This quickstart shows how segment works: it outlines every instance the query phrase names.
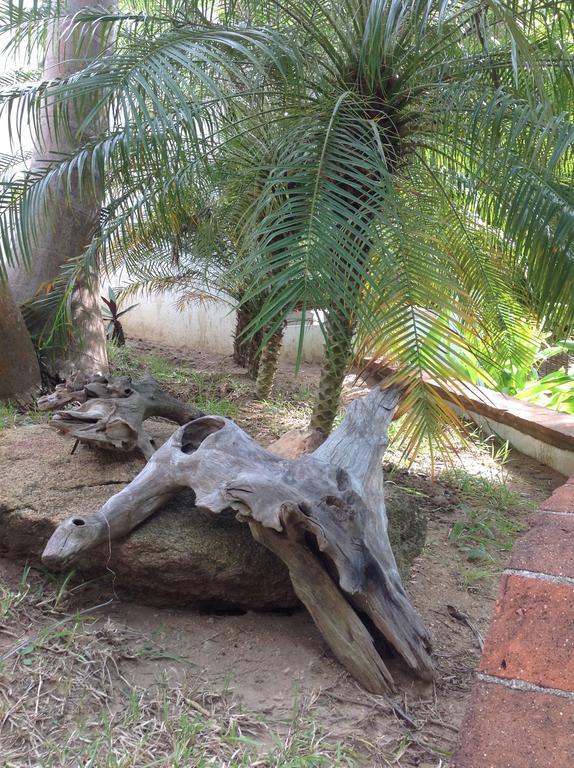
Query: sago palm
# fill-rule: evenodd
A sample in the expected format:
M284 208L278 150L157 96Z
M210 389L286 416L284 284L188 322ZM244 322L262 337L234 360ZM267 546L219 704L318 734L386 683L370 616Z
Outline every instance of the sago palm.
M551 328L571 324L574 311L574 194L572 185L573 25L569 0L347 0L317 3L309 0L260 0L215 4L146 2L123 14L77 14L77 24L105 23L116 33L116 50L67 80L13 89L2 100L16 117L14 129L40 112L47 99L57 106L62 127L73 105L98 93L97 108L110 107L110 130L92 138L75 157L55 158L51 170L15 180L5 192L2 237L5 260L12 257L16 240L23 253L35 236L36 211L49 203L52 180L108 176L107 217L98 235L64 277L72 276L92 264L98 250L105 261L125 250L134 227L151 224L166 233L173 224L173 195L182 192L225 203L226 214L217 229L232 241L236 257L228 269L243 290L243 302L257 302L261 308L246 330L271 340L293 310L301 311L301 350L309 310L317 310L326 338L326 359L312 423L326 433L332 426L345 370L355 355L383 357L398 367L394 378L405 387L410 449L432 434L442 436L449 411L422 374L438 379L461 376L452 349L465 350L469 328L481 337L483 346L519 358L524 341L515 321L531 310ZM53 8L25 10L7 0L5 27L16 44L31 44L53 14ZM215 248L211 263L218 264L221 253Z

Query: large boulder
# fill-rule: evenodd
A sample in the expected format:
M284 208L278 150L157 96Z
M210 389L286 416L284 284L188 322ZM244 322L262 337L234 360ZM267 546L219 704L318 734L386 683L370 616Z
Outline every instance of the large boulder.
M233 514L212 515L194 508L192 491L182 491L125 539L94 550L83 557L75 569L86 578L108 574L117 593L148 603L181 607L187 605L223 610L286 610L299 605L284 564L252 538L248 525L237 522ZM107 499L131 481L145 464L138 454L125 455L80 446L71 454L72 442L58 435L47 424L0 430L0 552L38 562L45 545L55 528L64 518L94 514ZM387 488L387 511L389 519L389 535L401 574L406 578L413 560L421 552L426 532L426 516L420 511L416 497L388 483ZM298 455L314 447L313 436L305 433L302 442L292 436L269 447L279 454ZM158 421L148 421L146 427L160 445L171 433L175 427Z
M409 492L388 482L385 486L385 503L388 521L388 530L389 538L401 577L407 584L413 560L420 555L425 544L428 518L426 512L422 507L418 498Z
M252 538L248 525L237 522L233 514L216 516L194 509L192 491L182 491L127 538L94 550L84 557L76 569L85 577L108 574L116 592L149 603L178 606L190 605L221 610L256 610L291 609L299 605L284 564ZM136 455L117 454L81 446L71 455L72 441L60 437L47 425L14 428L0 432L0 550L5 554L38 561L48 539L59 523L69 516L94 514L109 497L125 486L143 468L144 460ZM173 425L148 422L149 430L160 443L173 431Z

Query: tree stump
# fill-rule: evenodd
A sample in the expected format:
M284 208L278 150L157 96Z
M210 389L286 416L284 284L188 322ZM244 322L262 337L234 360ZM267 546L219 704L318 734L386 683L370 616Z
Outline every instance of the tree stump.
M286 563L295 590L338 659L367 691L379 693L393 688L393 679L383 656L392 648L419 678L432 679L428 635L405 593L389 541L383 491L382 458L387 442L387 429L400 399L397 389L373 389L365 399L352 402L342 424L315 452L290 460L270 453L230 420L216 416L200 417L180 428L151 458L139 475L124 489L109 499L95 516L65 520L51 536L42 559L47 566L67 565L92 546L124 536L161 506L177 489L191 487L197 507L216 514L233 508L239 520L247 522L254 537Z

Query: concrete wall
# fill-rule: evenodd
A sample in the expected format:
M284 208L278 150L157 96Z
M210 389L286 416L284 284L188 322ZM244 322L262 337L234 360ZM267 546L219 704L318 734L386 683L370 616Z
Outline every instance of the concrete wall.
M471 411L466 413L487 434L493 433L503 440L508 441L512 447L567 476L574 475L574 452L551 445L535 437L508 425L500 423Z
M149 341L168 344L172 346L182 346L225 354L231 354L233 343L233 333L235 325L235 313L223 298L202 303L194 302L182 311L177 308L175 295L166 294L162 296L142 297L139 305L124 316L122 323L127 335L139 337ZM315 321L313 325L306 327L303 355L303 362L321 362L323 355L323 337L319 324ZM294 316L287 327L282 348L282 359L292 360L296 357L299 333L299 324Z
M519 451L568 476L574 475L574 416L527 403L522 400L478 386L465 385L464 389L443 383L438 383L425 375L426 383L445 399L459 416L468 417L488 434L494 433ZM393 369L378 362L372 370L374 377L383 378L393 373ZM365 365L369 365L370 360L365 360Z

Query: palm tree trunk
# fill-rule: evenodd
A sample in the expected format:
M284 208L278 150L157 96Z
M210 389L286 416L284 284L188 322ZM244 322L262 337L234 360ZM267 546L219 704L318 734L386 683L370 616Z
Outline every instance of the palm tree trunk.
M233 360L239 366L247 368L248 363L248 345L243 335L244 332L251 319L251 314L247 305L241 304L236 308L236 320L233 343Z
M86 180L81 185L79 177L72 180L71 189L65 190L62 184L54 185L47 209L38 228L38 235L30 267L18 267L9 275L14 299L21 304L31 301L40 294L49 292L51 286L60 277L62 266L82 253L98 230L101 207L104 191L102 186L95 195ZM51 353L52 360L48 367L65 376L71 369L87 373L107 369L107 359L104 325L101 318L98 275L94 271L76 292L73 327L75 338L69 348ZM78 27L74 31L70 29L72 16L82 9L102 10L102 0L66 0L67 17L62 17L54 28L49 40L43 75L44 80L66 78L80 70L101 52L104 41L91 24L88 32ZM73 154L82 142L82 133L92 133L105 125L106 115L99 115L89 127L80 128L85 117L93 107L92 101L88 99L69 109L69 131L55 130L56 120L54 106L48 103L43 110L31 170L42 170L51 159ZM106 7L112 9L114 2L105 2Z
M541 363L538 369L538 374L542 377L558 371L563 368L566 373L568 373L570 365L570 357L567 351L556 355L555 355Z
M20 311L7 286L0 284L0 400L15 400L22 403L28 403L39 390L41 382L39 365L33 345Z
M354 329L354 322L342 313L331 309L331 316L327 323L327 329L325 349L325 359L322 367L318 393L310 420L310 427L318 430L326 436L331 432L340 402L340 397L344 378L352 358L352 348Z
M259 367L261 359L261 350L260 346L263 334L262 332L258 332L249 342L248 349L248 358L247 367L250 378L256 381L258 376Z
M253 337L246 337L245 331L260 309L260 305L252 301L239 304L236 311L236 323L234 335L233 359L236 364L247 369L250 377L256 381L257 378L261 353L260 347L263 336L263 331L257 332Z
M280 329L273 334L261 354L257 376L256 393L258 399L266 399L271 393L277 372L279 356L283 338L285 325L282 325Z

